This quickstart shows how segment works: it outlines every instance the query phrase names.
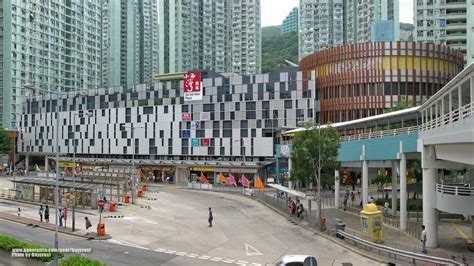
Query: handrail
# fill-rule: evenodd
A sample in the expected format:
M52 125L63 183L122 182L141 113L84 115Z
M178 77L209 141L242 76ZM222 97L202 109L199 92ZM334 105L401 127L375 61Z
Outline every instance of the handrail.
M448 124L464 119L467 117L470 117L474 115L474 103L469 103L459 108L454 110L434 119L432 119L422 124L420 128L420 131L427 131Z
M364 133L353 135L346 136L342 136L340 139L341 143L343 141L349 141L366 139L379 138L390 136L407 135L417 132L418 132L419 128L418 126L412 126L410 127L406 127L394 129Z
M466 187L449 185L440 184L436 184L436 191L442 193L451 195L462 196L474 196L474 188L470 187Z
M374 243L352 235L344 231L340 230L336 230L336 234L343 236L346 238L370 248L376 249L393 254L399 256L415 260L433 263L437 264L452 265L464 265L464 264L453 260L442 258L411 252L390 247Z

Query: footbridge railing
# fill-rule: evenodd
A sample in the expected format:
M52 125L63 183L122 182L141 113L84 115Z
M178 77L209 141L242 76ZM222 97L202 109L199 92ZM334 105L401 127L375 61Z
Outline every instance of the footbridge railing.
M406 127L394 129L364 133L353 135L344 136L340 138L340 141L352 141L365 139L369 139L386 137L390 136L407 135L412 134L418 132L419 128L418 126L413 126L409 127Z

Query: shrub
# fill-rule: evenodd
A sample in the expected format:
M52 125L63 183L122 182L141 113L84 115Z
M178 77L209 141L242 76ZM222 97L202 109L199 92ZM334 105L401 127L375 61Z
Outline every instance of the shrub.
M4 235L0 235L0 249L2 249L6 251L11 251L14 249L48 249L48 247L43 246L31 243L21 241L12 237L11 237ZM54 253L50 253L50 256L42 257L36 257L32 256L31 258L40 260L45 262L49 262L53 260L54 260ZM62 253L58 253L58 257L61 258L65 255Z
M422 211L422 199L416 199L418 200L412 199L408 199L407 202L407 207L408 211L417 211L417 200L418 202L418 210L421 211ZM385 202L388 202L391 209L392 205L392 201L391 198L385 199L386 198L382 199L380 198L376 200L376 205L380 206L384 206ZM397 209L399 212L400 208L400 199L397 199Z
M90 259L86 257L77 255L73 255L75 256L68 257L68 258L61 261L60 265L63 266L105 266L107 265L96 260Z

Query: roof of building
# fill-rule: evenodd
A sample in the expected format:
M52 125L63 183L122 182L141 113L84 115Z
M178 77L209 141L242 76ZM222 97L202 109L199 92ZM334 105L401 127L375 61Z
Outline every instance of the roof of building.
M43 178L20 178L22 179L10 180L15 183L27 184L53 187L57 184L55 179ZM61 188L74 188L74 186L76 190L95 190L97 187L97 185L93 184L76 182L75 184L72 182L62 181L58 181L58 186Z

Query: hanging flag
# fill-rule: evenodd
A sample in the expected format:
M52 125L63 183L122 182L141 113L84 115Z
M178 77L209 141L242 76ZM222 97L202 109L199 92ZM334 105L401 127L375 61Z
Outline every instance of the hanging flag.
M221 173L220 174L219 182L223 183L224 184L228 184L228 182L224 175Z
M80 175L82 171L81 172L81 168L78 164L76 172L79 176Z
M254 177L254 187L262 191L265 191L265 187L260 177L258 176L256 177Z
M75 177L77 174L75 167L72 167L72 172Z
M244 186L250 188L250 183L247 178L246 178L243 174L241 179L242 179L241 183L242 181L242 186Z
M209 182L205 175L204 175L202 171L201 174L200 180L202 183L209 184Z
M70 173L68 167L66 167L64 171L65 176L66 175L69 175Z
M144 173L143 173L141 169L140 168L140 173L139 174L141 178L146 179L147 179L147 178Z
M237 185L236 181L234 177L230 172L229 174L229 178L230 182L228 182L232 185L237 186Z

